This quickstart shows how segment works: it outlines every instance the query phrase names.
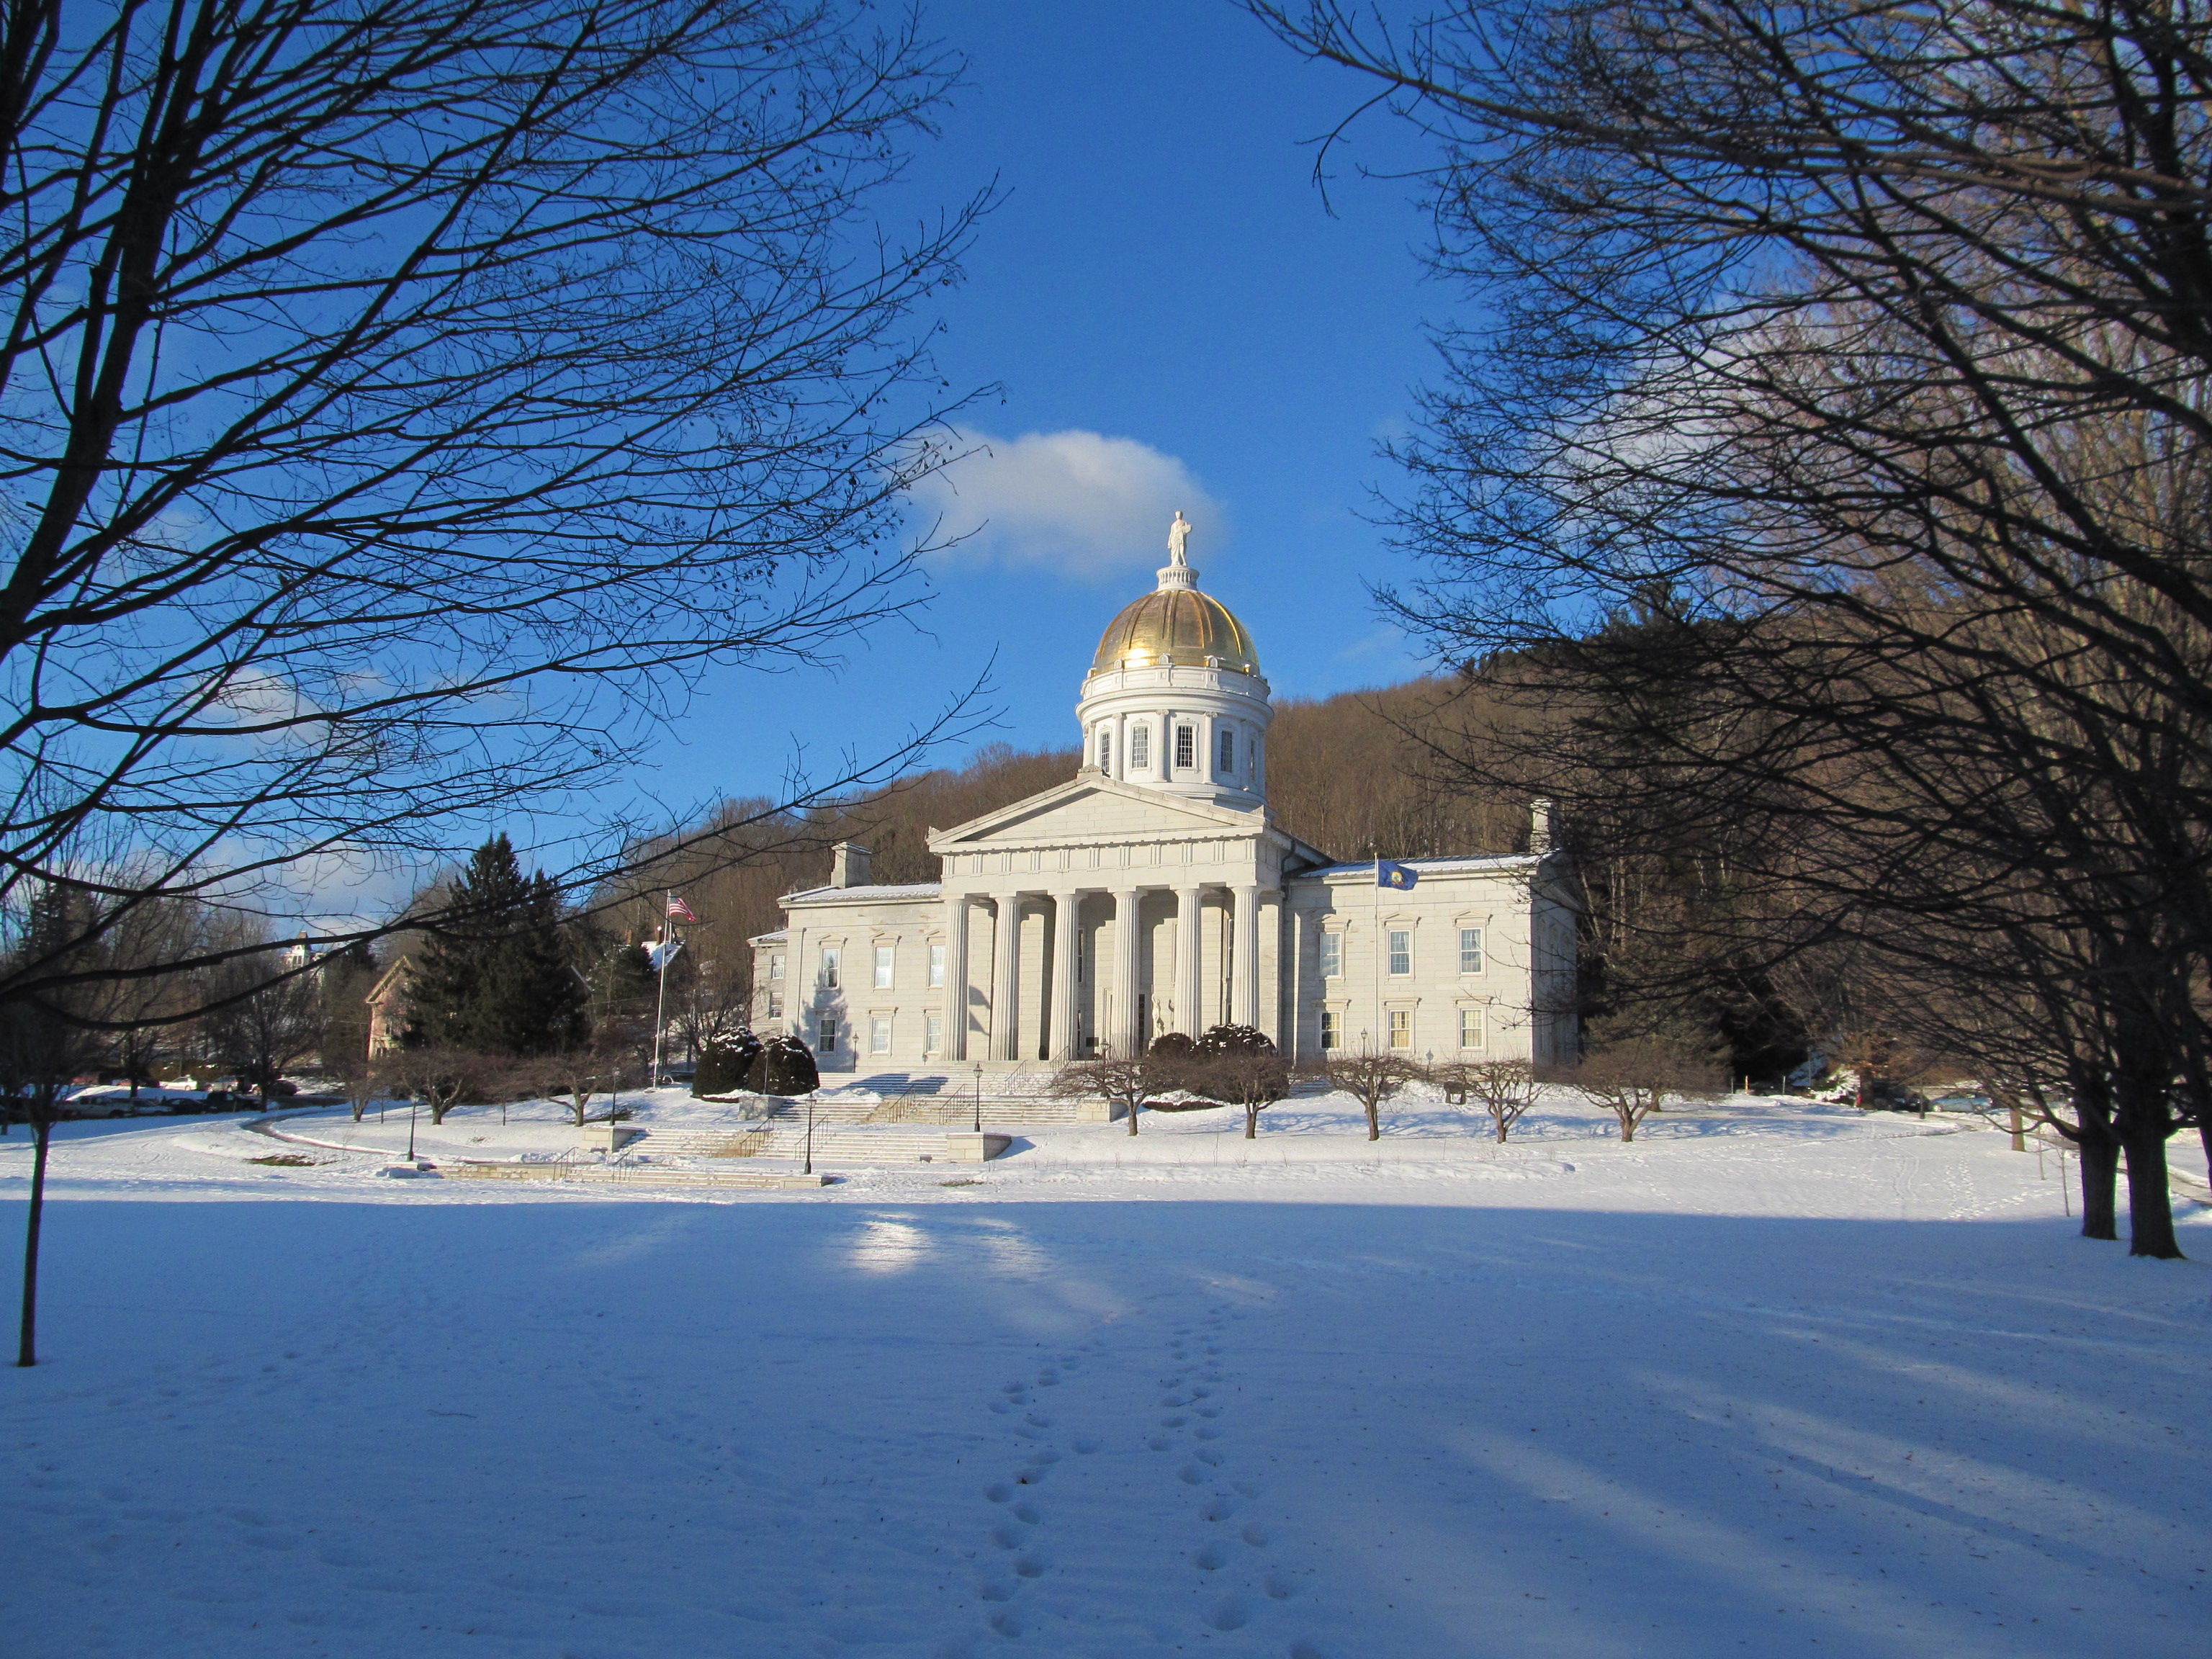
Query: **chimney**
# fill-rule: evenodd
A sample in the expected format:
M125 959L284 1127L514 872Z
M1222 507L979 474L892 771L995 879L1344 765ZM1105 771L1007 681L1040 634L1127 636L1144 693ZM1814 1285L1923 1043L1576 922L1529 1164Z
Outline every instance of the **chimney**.
M1539 798L1531 801L1531 817L1529 852L1541 857L1555 850L1556 842L1555 808L1553 802L1547 799Z
M830 885L842 889L871 884L872 852L852 842L840 842L833 848L833 868Z

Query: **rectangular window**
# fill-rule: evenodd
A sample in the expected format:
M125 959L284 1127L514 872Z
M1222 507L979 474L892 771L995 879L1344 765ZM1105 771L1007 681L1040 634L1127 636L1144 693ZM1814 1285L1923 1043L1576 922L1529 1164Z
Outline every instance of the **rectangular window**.
M928 960L928 985L932 988L941 988L945 984L946 947L944 944L939 943L929 945Z
M1102 727L1099 732L1097 744L1097 763L1099 769L1111 773L1112 766L1112 735L1110 728Z
M782 1000L777 994L771 992L768 997L767 1012L769 1018L772 1020L780 1019L783 1015Z
M1195 739L1195 727L1186 725L1180 725L1176 727L1175 757L1174 764L1177 769L1187 770L1194 766Z
M1388 973L1393 976L1407 976L1412 974L1411 930L1392 929L1388 933Z
M873 983L875 988L890 988L893 985L893 976L895 957L895 945L879 944L875 947Z
M1483 930L1480 928L1462 928L1459 933L1459 972L1463 975L1480 974L1484 969L1484 948Z
M1218 732L1218 771L1225 776L1233 773L1235 743L1233 729L1224 727Z
M769 964L769 979L773 981L781 981L784 977L785 957L781 952L771 955Z
M1412 1014L1410 1010L1390 1010L1388 1014L1389 1047L1395 1050L1410 1050L1413 1045L1412 1034Z
M841 951L836 948L825 948L821 951L819 981L820 988L826 989L835 989L840 988Z
M1319 947L1320 974L1325 978L1342 977L1343 935L1337 932L1325 932L1320 936Z
M1129 741L1129 763L1133 769L1142 770L1149 769L1149 726L1140 723L1131 728Z
M870 1024L870 1054L878 1055L889 1054L891 1050L892 1020L888 1017L878 1016L872 1018Z
M1321 1012L1321 1046L1325 1051L1337 1048L1341 1044L1338 1014L1334 1010L1324 1009Z
M837 1045L837 1022L835 1015L825 1014L818 1017L817 1053L825 1054L836 1053Z
M931 1012L925 1016L925 1055L930 1057L939 1055L943 1048L944 1017L941 1012Z
M1485 1010L1479 1006L1462 1008L1460 1012L1460 1046L1464 1049L1480 1049L1486 1046L1486 1030Z

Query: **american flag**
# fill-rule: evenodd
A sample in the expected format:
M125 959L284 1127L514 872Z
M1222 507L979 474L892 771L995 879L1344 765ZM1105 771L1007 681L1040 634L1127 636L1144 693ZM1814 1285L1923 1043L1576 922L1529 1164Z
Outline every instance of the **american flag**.
M668 896L666 915L671 918L695 923L697 919L683 899L672 891Z

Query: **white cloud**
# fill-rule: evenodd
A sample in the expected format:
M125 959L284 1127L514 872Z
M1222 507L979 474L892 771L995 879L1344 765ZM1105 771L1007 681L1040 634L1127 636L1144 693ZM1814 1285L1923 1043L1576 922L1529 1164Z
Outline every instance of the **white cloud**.
M1002 439L975 431L959 434L957 450L972 451L915 489L918 510L940 523L939 540L966 537L939 558L951 567L993 563L1051 568L1082 580L1154 569L1167 562L1167 530L1175 511L1182 510L1194 526L1189 556L1203 569L1206 550L1220 544L1227 520L1221 508L1196 483L1182 461L1135 441L1076 429Z

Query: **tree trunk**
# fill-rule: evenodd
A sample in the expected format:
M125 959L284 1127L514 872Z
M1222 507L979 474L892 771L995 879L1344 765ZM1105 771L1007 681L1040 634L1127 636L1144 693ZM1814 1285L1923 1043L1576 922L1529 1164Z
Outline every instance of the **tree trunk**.
M1621 1131L1621 1140L1625 1144L1633 1142L1636 1126L1636 1121L1633 1115L1626 1112L1618 1113Z
M2010 1109L2010 1126L2011 1150L2017 1152L2026 1152L2022 1110L2015 1103Z
M1254 1105L1248 1104L1245 1109L1246 1114L1246 1123L1245 1136L1246 1139L1256 1139L1256 1127L1259 1108Z
M42 1120L33 1123L35 1146L33 1177L28 1204L21 1310L18 1368L35 1365L35 1335L38 1262L43 1208L43 1194L51 1137L51 1121Z
M454 1103L450 1101L441 1103L434 1097L429 1103L434 1127L441 1126L444 1117Z
M1128 1122L1127 1133L1133 1138L1139 1133L1138 1118L1141 1103L1133 1099L1127 1103Z
M1371 1141L1379 1141L1379 1103L1370 1101L1364 1104L1369 1129L1368 1139Z
M2082 1237L2116 1242L2116 1191L2119 1151L2117 1142L2084 1137L2075 1144L2082 1204Z
M1496 1139L1498 1144L1505 1144L1508 1137L1508 1127L1504 1115L1493 1114L1496 1133Z
M2130 1212L2130 1255L2164 1259L2182 1259L2173 1226L2165 1136L2155 1133L2130 1137L2124 1144Z

